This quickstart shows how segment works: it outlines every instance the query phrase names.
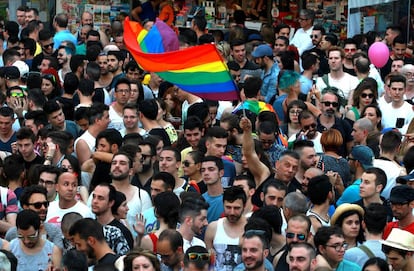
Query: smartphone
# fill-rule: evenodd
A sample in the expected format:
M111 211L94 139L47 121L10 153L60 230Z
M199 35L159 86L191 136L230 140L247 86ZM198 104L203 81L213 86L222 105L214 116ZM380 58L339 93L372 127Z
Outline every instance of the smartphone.
M401 128L403 127L405 122L405 118L397 118L396 123L396 128Z

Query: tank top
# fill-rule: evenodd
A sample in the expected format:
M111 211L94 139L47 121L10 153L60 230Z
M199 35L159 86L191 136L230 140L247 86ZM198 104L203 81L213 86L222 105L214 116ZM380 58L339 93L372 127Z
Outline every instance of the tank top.
M17 270L22 271L43 271L47 270L49 261L52 256L54 244L46 239L43 247L41 251L36 254L30 255L26 254L21 248L20 244L20 240L16 238L10 242L10 250L16 257L18 261Z
M310 209L309 209L306 214L306 216L311 217L311 216L315 218L320 222L322 227L325 226L329 227L330 225L330 219L327 221L323 219L320 215L314 212ZM314 236L315 234L315 232L312 225L311 228L311 232Z
M213 246L215 250L216 254L215 270L218 271L233 270L235 266L241 263L241 250L239 246L239 238L233 238L229 237L225 231L224 226L224 218L220 218L217 222L217 227L215 236L213 240Z

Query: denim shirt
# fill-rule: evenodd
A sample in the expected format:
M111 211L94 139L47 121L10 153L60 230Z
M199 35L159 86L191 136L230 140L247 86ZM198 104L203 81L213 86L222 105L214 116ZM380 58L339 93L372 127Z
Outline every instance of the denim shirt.
M270 70L268 72L262 71L262 76L261 76L263 81L261 89L261 95L265 97L265 103L269 103L270 99L276 94L277 78L280 70L278 64L279 63L274 63Z

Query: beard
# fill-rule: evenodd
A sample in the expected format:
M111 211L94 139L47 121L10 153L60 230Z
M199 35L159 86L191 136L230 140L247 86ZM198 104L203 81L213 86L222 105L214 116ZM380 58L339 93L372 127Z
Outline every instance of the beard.
M129 172L122 173L118 175L114 175L111 171L110 175L112 179L112 180L119 181L126 179L129 175Z
M255 270L259 267L263 265L264 263L263 256L262 258L257 260L253 266L249 266L245 265L246 270Z
M142 169L141 173L146 173L153 167L152 163L148 163L150 164L144 164L142 165Z
M331 109L328 109L324 112L325 116L330 117L336 116L335 115L335 110Z

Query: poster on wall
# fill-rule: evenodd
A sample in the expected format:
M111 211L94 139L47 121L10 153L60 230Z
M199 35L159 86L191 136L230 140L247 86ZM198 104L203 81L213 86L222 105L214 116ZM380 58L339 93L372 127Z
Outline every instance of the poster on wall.
M343 1L327 0L326 1L320 0L308 0L306 4L306 8L309 9L314 10L315 14L315 20L314 24L322 25L327 33L333 33L337 35L339 39L345 39L347 31L346 29L347 19L347 12L348 10L347 5L347 1Z
M80 25L80 19L81 14L85 11L91 12L94 16L94 26L96 29L109 27L112 20L113 21L120 12L124 12L128 13L130 7L128 3L121 3L125 1L119 0L57 0L56 5L56 13L64 13L68 14L69 18L69 26L68 26L72 33L77 33Z

